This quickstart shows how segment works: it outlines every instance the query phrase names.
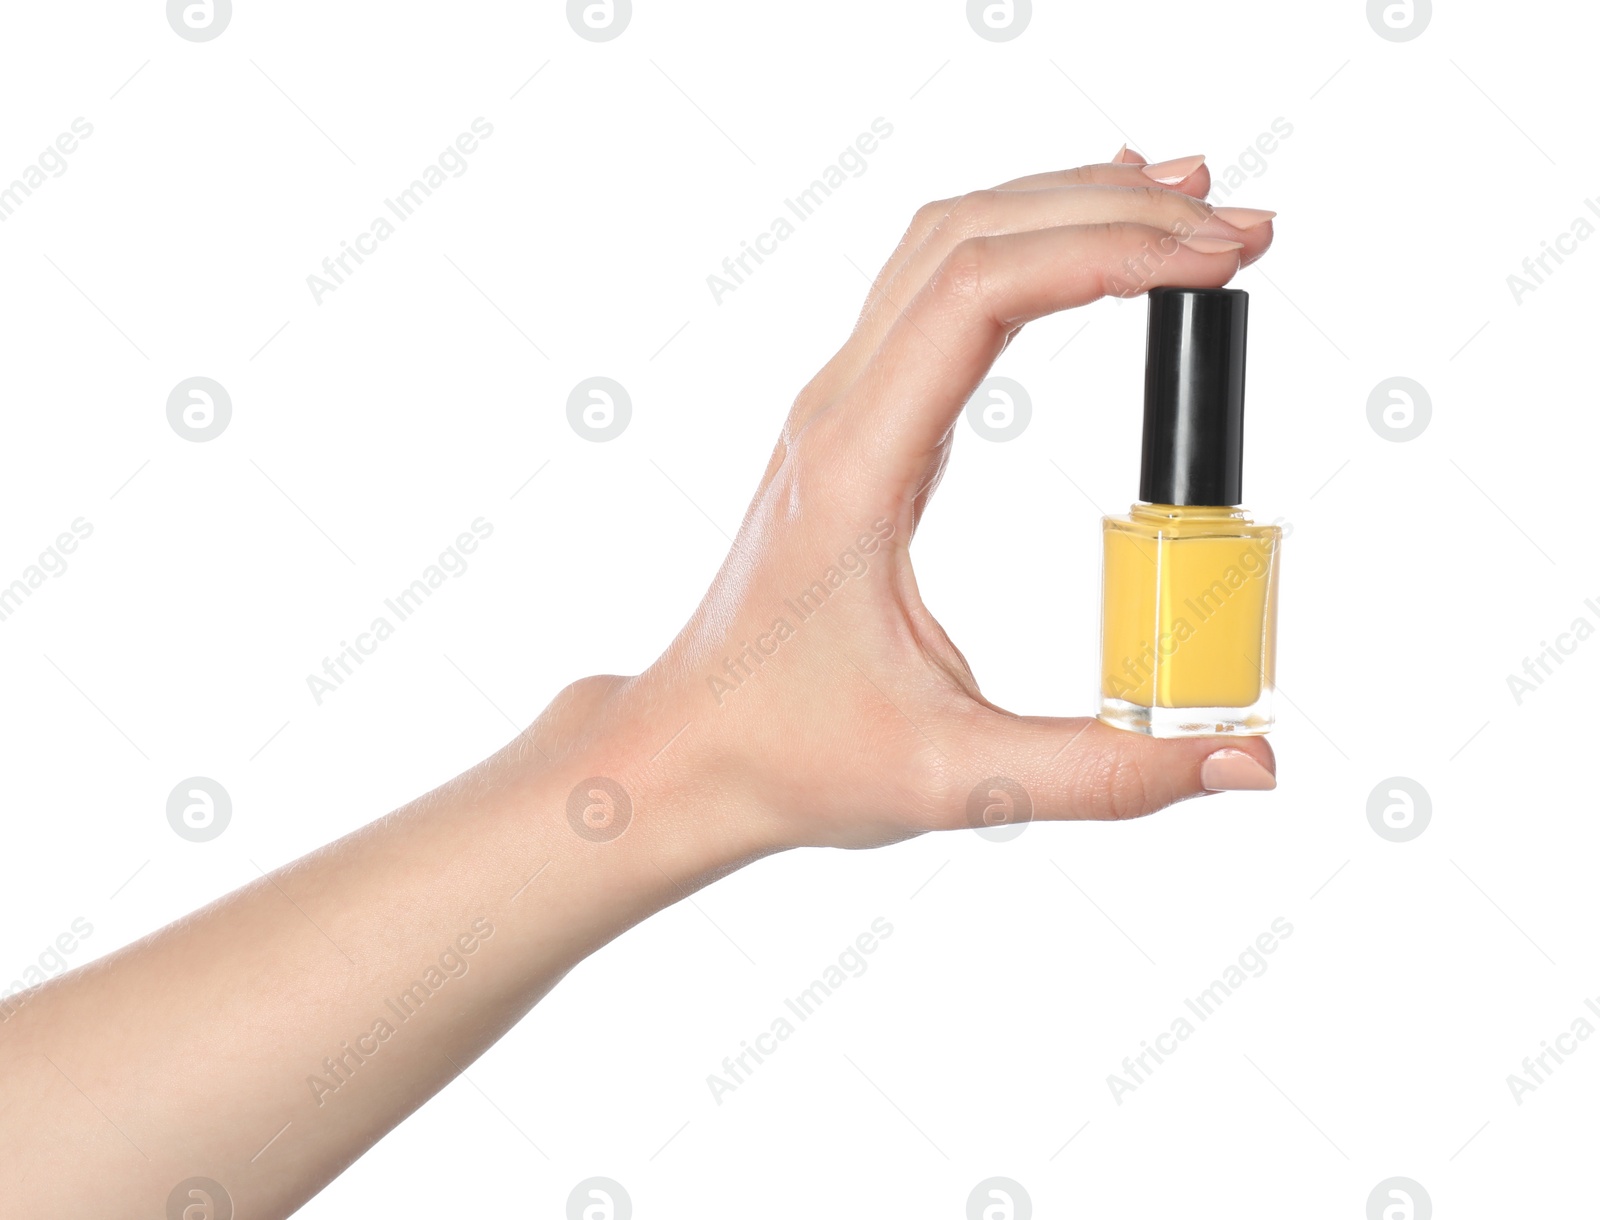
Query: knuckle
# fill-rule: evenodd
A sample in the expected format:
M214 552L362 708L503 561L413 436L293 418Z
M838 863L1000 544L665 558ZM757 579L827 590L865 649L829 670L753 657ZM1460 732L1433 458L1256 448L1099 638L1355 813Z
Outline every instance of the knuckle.
M958 201L954 199L946 199L929 202L918 208L907 230L903 243L914 247L919 244L944 221Z
M997 207L999 192L992 190L981 190L964 195L957 199L949 210L942 227L950 229L959 236L976 235L990 230Z
M1185 194L1154 185L1124 187L1125 215L1129 223L1139 223L1181 234L1192 231L1210 219L1215 209L1206 202Z
M1142 768L1136 761L1124 755L1108 760L1099 779L1092 789L1094 810L1092 816L1104 820L1126 820L1142 816L1152 811L1151 793Z
M938 295L959 300L980 301L984 298L987 277L992 266L993 246L990 238L979 236L965 238L956 244L943 260L932 285Z
M1172 227L1176 232L1187 228L1192 231L1193 227L1204 223L1211 218L1215 210L1209 203L1180 193L1168 192L1170 197L1167 204L1172 218Z

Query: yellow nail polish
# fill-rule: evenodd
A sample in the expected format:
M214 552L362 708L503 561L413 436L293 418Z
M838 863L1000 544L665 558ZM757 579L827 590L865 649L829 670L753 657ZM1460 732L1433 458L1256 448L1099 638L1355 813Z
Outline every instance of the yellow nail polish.
M1248 295L1238 290L1155 289L1151 292L1140 500L1126 516L1105 518L1100 719L1115 727L1161 737L1265 733L1271 728L1275 657L1278 559L1284 531L1278 524L1255 524L1239 505Z

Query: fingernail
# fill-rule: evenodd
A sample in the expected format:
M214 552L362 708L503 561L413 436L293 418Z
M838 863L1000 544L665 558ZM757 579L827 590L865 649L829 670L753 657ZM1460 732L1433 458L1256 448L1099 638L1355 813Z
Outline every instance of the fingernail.
M1175 185L1182 182L1204 165L1205 161L1204 155L1195 155L1187 157L1146 165L1141 167L1144 173L1157 182L1164 185Z
M1182 242L1188 249L1204 254L1215 254L1238 250L1243 248L1243 243L1235 241L1205 237L1192 237Z
M1130 150L1128 145L1124 143L1110 161L1113 165L1123 163L1126 154L1134 150ZM1134 151L1132 155L1142 158L1142 155Z
M1220 207L1213 210L1213 216L1240 230L1248 230L1275 218L1276 212L1267 210L1237 207Z
M1225 749L1213 753L1204 760L1201 770L1202 786L1209 791L1270 790L1276 787L1276 777L1250 755L1238 749Z

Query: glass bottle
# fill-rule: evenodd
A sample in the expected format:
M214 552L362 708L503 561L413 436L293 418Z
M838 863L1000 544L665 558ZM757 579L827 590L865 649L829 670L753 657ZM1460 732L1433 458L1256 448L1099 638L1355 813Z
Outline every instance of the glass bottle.
M1141 498L1125 516L1105 518L1099 717L1115 727L1157 736L1261 734L1272 727L1279 558L1284 530L1276 524L1257 524L1239 507L1248 295L1238 290L1156 289L1150 295Z

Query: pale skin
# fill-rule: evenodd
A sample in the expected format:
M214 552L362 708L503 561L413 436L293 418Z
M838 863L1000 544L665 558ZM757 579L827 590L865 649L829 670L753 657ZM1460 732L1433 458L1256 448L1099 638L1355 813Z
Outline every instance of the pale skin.
M1125 149L1110 163L1036 175L921 208L874 284L853 334L796 399L733 547L696 613L655 664L637 677L587 677L562 691L533 725L495 755L432 793L132 944L0 1006L0 1210L21 1215L161 1216L176 1184L200 1175L224 1184L242 1216L287 1217L499 1039L577 963L637 922L750 861L797 846L872 847L969 824L969 795L986 777L1009 776L1030 795L1035 819L1129 819L1209 791L1273 787L1274 757L1262 738L1155 740L1082 720L1020 716L987 702L963 657L919 598L908 547L945 464L961 409L1012 336L1031 319L1161 285L1221 287L1272 243L1271 213L1205 205L1210 175L1197 157L1151 165ZM803 620L784 605L834 567L853 569ZM439 963L432 995L404 1022L384 1005ZM619 784L632 816L610 818L593 776ZM322 1064L353 1046L371 1051L344 1059L344 1081ZM1083 598L1096 597L1094 574L1084 573Z

